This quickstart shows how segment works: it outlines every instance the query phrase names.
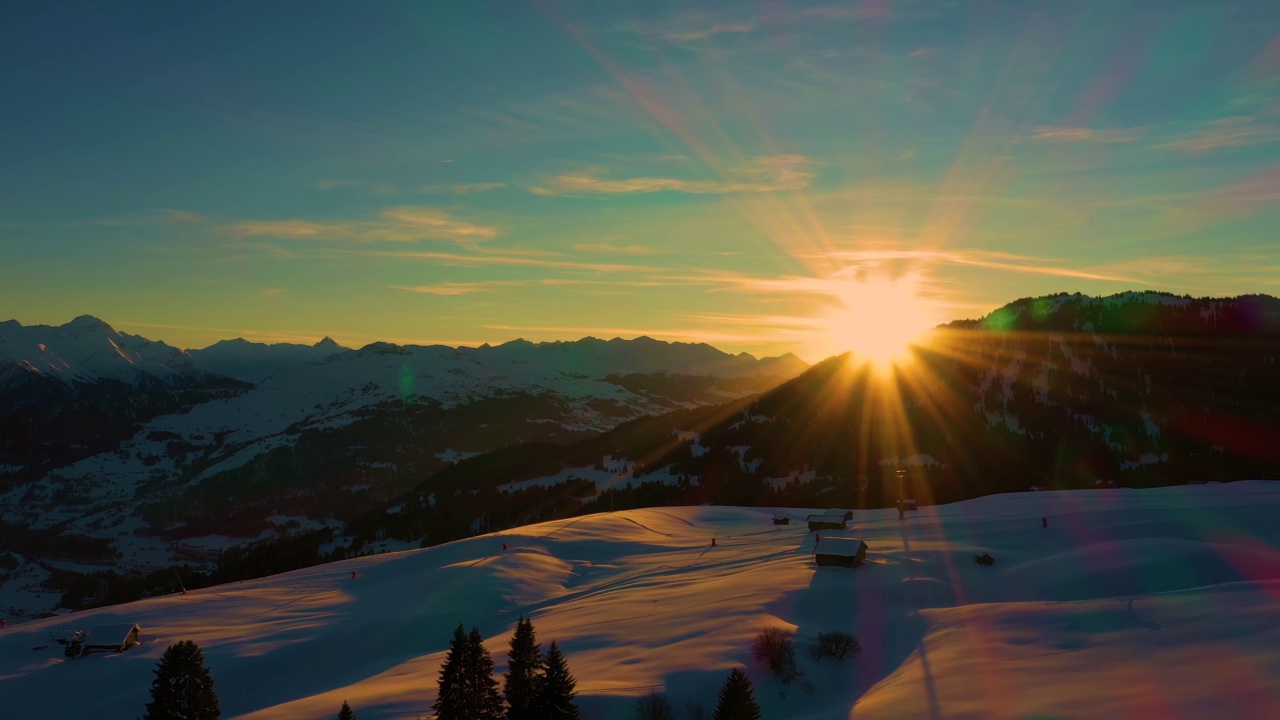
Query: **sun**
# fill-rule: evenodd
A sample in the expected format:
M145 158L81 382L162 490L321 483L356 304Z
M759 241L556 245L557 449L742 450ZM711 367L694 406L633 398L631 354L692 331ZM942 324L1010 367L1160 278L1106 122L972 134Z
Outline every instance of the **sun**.
M921 343L924 337L937 323L932 304L920 295L918 278L910 275L894 279L876 278L849 281L837 287L835 294L838 303L823 315L821 326L826 342L834 353L850 352L854 363L869 363L879 369L888 369L909 360L911 346Z

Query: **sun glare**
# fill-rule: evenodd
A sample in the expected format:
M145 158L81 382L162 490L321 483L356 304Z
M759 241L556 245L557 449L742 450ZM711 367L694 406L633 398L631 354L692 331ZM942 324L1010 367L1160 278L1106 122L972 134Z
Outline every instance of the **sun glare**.
M888 369L909 360L911 347L920 343L931 328L937 323L930 303L919 295L917 280L911 276L895 279L871 279L850 282L838 291L839 305L826 314L823 328L830 349L837 353L849 352L854 363L870 363L878 369Z

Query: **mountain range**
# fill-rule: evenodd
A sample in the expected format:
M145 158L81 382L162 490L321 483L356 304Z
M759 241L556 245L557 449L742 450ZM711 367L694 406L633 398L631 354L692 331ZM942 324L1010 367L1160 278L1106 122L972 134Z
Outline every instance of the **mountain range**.
M69 590L78 603L105 594L80 580L93 567L114 569L116 587L133 587L122 576L184 562L209 572L207 582L247 577L375 551L433 544L499 528L595 511L652 505L716 503L808 507L885 507L908 495L925 505L1030 488L1083 488L1273 478L1280 474L1280 300L1265 295L1201 299L1147 291L1099 298L1069 293L1018 300L978 319L952 322L915 350L911 363L887 377L842 355L807 368L795 357L763 359L645 338L451 348L375 344L348 350L327 339L315 345L268 346L237 340L187 352L120 333L88 317L56 329L3 323L0 361L31 384L61 383L64 394L23 394L20 384L5 384L6 397L46 398L0 416L0 539L29 588Z

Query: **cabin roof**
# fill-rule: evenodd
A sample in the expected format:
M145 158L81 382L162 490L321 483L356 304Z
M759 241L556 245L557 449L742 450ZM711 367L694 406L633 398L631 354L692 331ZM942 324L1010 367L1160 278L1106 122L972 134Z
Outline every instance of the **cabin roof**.
M845 522L845 517L843 513L838 514L810 514L807 519L810 522L834 522L841 523Z
M92 627L87 634L89 642L95 644L115 644L123 642L136 627L140 632L140 627L135 623L117 623L113 624L105 624Z
M866 546L865 542L857 538L841 537L821 537L815 548L815 555L828 555L844 557L854 557Z

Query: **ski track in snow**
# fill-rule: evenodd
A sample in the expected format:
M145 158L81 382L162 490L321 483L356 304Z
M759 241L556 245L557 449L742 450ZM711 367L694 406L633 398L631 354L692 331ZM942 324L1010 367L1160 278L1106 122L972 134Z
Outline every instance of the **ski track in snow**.
M666 692L677 709L693 698L711 708L728 669L745 666L767 718L1066 717L1280 717L1280 531L1273 519L1280 508L1280 483L1253 482L1167 488L1018 493L918 509L901 522L893 510L858 511L846 534L868 542L867 564L856 569L814 567L805 509L669 507L592 515L519 528L424 549L370 556L269 577L21 624L0 632L0 689L8 711L21 718L137 718L144 710L156 661L169 643L190 638L203 647L226 719L277 720L334 716L345 699L363 720L404 720L429 715L440 665L454 625L479 626L501 676L514 619L531 616L541 642L559 641L577 678L583 718L630 718L636 697L654 689ZM141 624L144 644L125 653L66 661L49 636L122 620ZM784 687L749 655L754 633L771 625L797 632L797 659L813 691ZM855 633L864 651L845 663L811 661L806 644L832 629ZM971 556L987 551L997 559L994 567L977 566ZM772 526L776 514L792 518L793 526Z

